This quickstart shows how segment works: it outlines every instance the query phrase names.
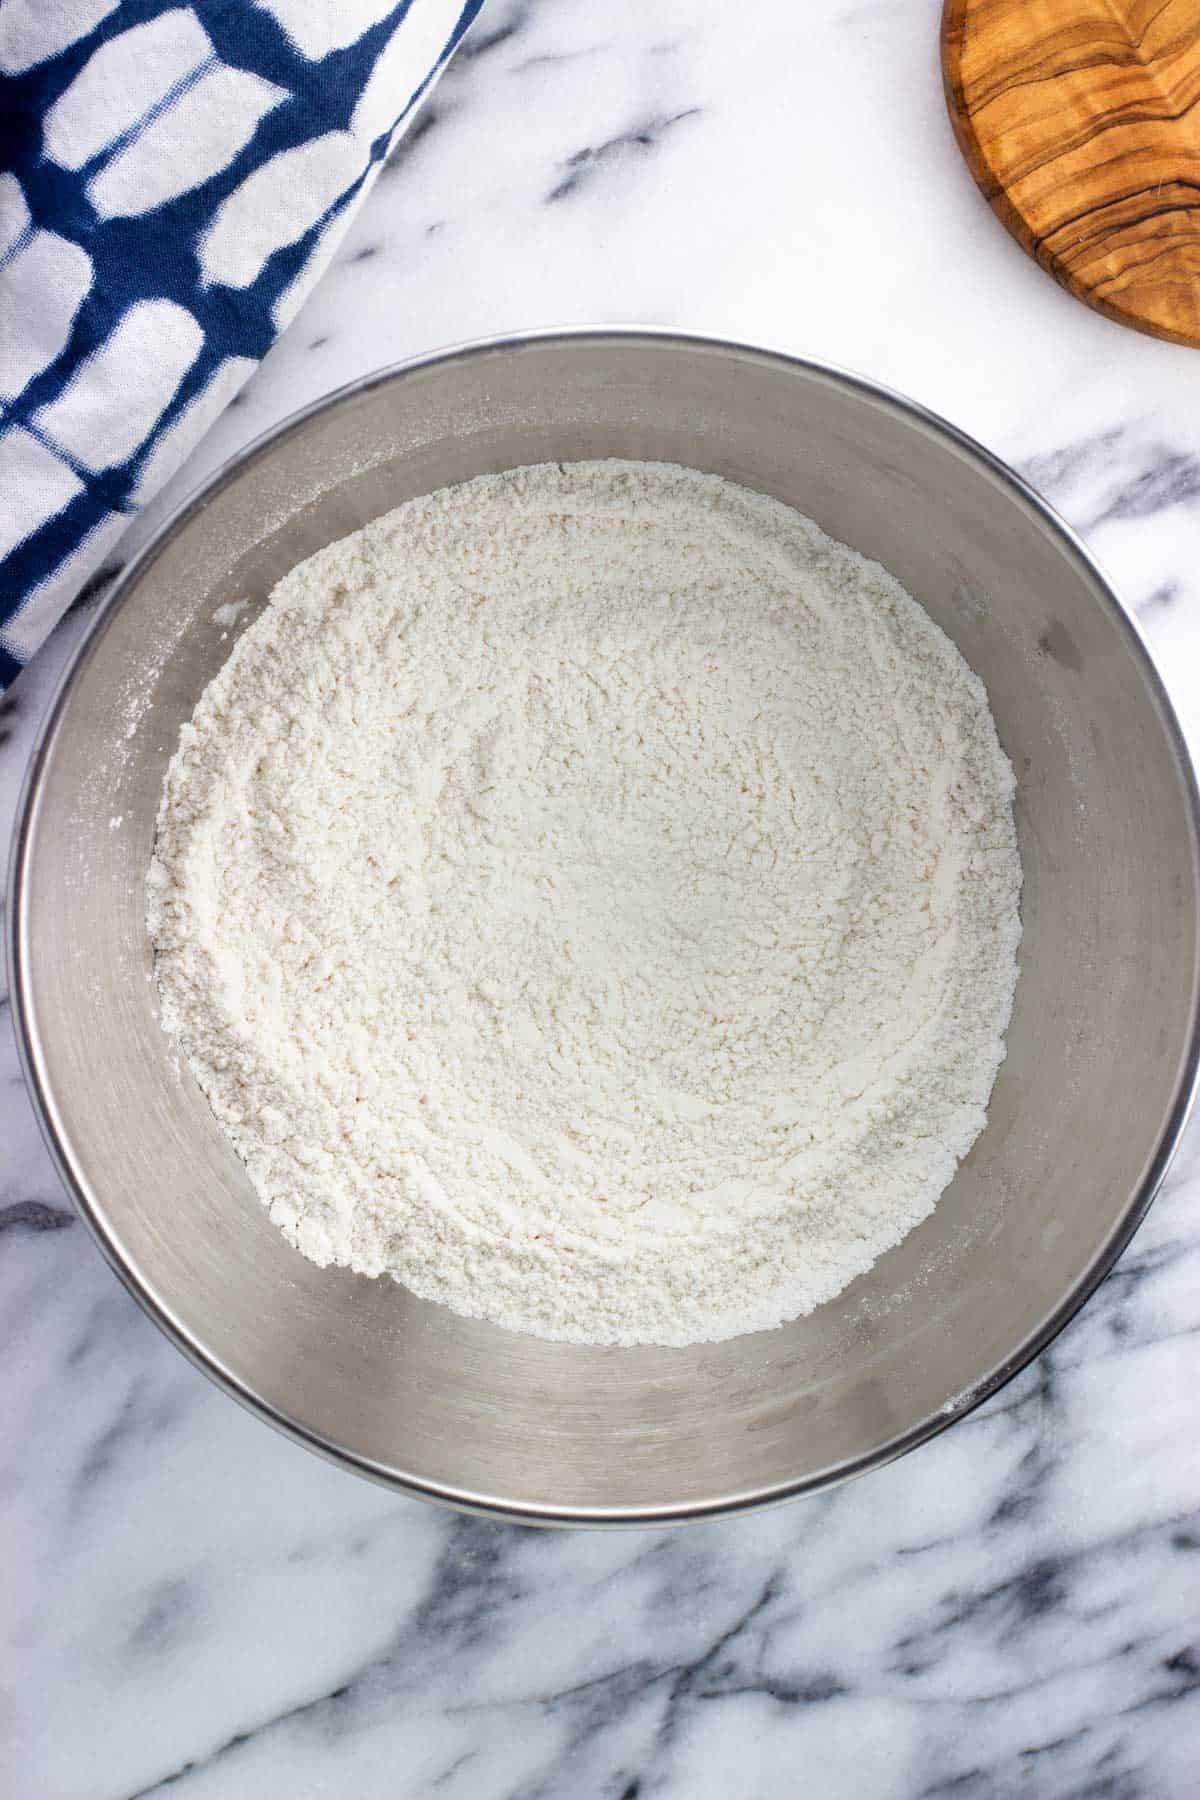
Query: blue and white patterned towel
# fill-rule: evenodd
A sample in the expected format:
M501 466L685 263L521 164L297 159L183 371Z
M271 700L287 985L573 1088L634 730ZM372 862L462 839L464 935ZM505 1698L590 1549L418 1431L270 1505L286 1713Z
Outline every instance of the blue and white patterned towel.
M0 691L34 652L134 513L169 476L285 327L327 262L387 152L483 2L475 0L0 0Z

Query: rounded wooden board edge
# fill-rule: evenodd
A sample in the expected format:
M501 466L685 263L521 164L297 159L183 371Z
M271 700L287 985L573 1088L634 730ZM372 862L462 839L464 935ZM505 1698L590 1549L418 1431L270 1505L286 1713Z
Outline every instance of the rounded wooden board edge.
M988 205L1028 256L1062 288L1088 307L1120 325L1152 337L1192 348L1200 348L1200 333L1175 328L1132 311L1095 292L1045 252L989 162L964 95L961 77L961 54L970 0L944 0L940 34L940 55L944 93L954 137L971 174Z

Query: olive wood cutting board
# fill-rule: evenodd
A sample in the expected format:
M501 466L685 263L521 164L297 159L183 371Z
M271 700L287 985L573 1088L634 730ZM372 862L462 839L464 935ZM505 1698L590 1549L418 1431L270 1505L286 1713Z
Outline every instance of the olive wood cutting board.
M1200 0L946 0L941 34L945 91L956 137L976 181L995 212L1030 256L1079 299L1121 323L1183 344L1200 345Z

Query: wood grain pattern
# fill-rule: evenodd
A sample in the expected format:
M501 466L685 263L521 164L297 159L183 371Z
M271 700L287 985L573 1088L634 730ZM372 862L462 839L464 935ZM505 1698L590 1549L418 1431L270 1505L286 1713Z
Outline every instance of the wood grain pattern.
M945 90L956 137L976 180L994 210L1030 255L1081 300L1123 323L1179 343L1200 344L1200 0L946 0L941 40Z

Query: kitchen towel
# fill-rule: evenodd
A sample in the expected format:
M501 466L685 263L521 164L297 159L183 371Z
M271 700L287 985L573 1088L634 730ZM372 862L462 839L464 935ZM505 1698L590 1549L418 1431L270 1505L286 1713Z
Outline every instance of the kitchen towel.
M327 263L384 159L483 2L478 0L228 0L0 0L0 690L15 676L98 566L132 514L164 483L288 323Z

